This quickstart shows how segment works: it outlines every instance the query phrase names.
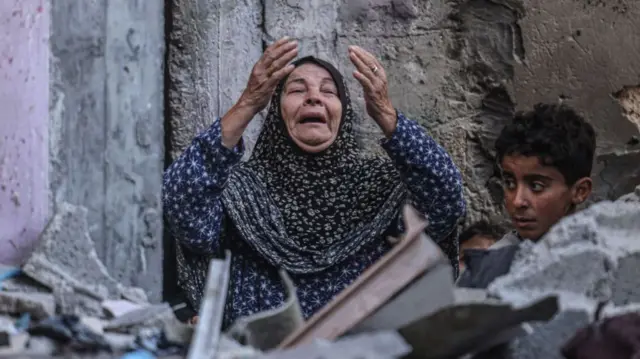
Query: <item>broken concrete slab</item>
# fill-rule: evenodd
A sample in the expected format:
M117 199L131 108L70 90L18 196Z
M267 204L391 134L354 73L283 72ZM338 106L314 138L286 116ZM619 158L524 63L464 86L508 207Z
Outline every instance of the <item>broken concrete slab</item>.
M24 292L31 293L35 292L44 293L51 293L51 289L38 282L25 274L23 274L4 280L2 284L2 290L10 292Z
M99 301L109 298L120 298L124 295L135 298L140 301L146 301L138 291L125 288L110 276L106 268L98 257L93 243L89 235L89 227L87 221L87 209L81 206L77 206L67 203L59 203L56 212L42 233L39 242L32 255L23 266L23 271L38 282L52 289L63 287L71 287L74 291L93 298Z
M83 293L75 292L71 287L65 286L61 286L54 289L53 294L55 298L57 310L57 314L66 315L90 316L103 317L104 315L100 301Z
M508 274L495 280L487 289L491 295L516 305L523 305L544 295L555 294L559 296L562 311L549 323L533 327L533 334L516 340L505 348L502 358L561 358L560 348L576 330L590 322L599 304L608 303L602 311L603 317L640 309L640 274L637 269L640 263L640 202L623 200L599 202L586 209L565 218L557 224L537 243L523 242Z
M8 292L0 291L0 313L20 315L18 314L28 313L38 319L46 318L55 314L55 301L53 295L42 293L32 293Z
M453 358L466 354L481 351L496 345L507 342L515 337L527 334L527 330L521 327L522 323L535 322L544 322L553 318L558 309L557 297L552 296L540 300L528 307L516 308L504 303L497 304L477 303L460 304L441 309L432 315L419 319L400 329L400 333L414 350L407 358Z
M640 252L640 207L637 203L605 201L595 204L588 208L562 220L555 226L536 244L524 245L517 255L508 274L495 280L489 287L489 293L513 304L523 305L542 296L557 292L561 299L561 306L566 309L585 310L591 312L597 302L612 299L613 293L617 293L619 302L624 303L623 295L633 283L640 287L640 277L625 264L624 257L633 262L633 255Z
M143 308L143 306L127 300L106 300L101 303L103 310L107 312L107 314L114 318L120 317L127 313L135 311Z
M17 333L9 336L9 345L5 346L0 346L0 357L5 358L5 357L14 358L18 354L24 351L29 340L29 335L26 333Z
M403 358L412 351L411 347L396 331L380 331L378 332L358 334L340 339L334 342L330 342L323 340L316 340L301 346L289 349L281 349L270 352L262 356L257 357L261 359L296 359L301 358L318 359L323 358L348 359L367 358L365 359Z
M126 332L142 327L149 327L161 325L162 321L167 318L170 318L175 316L171 307L166 303L155 305L150 305L128 312L124 315L113 319L106 323L104 329L109 331Z

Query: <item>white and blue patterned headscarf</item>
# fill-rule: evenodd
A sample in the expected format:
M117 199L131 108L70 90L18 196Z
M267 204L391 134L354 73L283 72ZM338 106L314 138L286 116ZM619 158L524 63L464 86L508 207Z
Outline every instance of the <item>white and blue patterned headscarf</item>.
M322 271L344 260L365 245L374 241L384 239L384 233L398 217L401 205L409 193L390 159L367 156L358 146L354 132L355 117L346 84L337 69L327 62L311 57L306 57L294 62L296 66L312 63L324 68L333 76L343 108L339 132L335 141L326 150L319 153L305 153L291 139L281 116L280 101L286 79L281 82L272 97L267 117L250 159L232 172L222 195L225 212L242 238L268 262L291 273L310 273Z

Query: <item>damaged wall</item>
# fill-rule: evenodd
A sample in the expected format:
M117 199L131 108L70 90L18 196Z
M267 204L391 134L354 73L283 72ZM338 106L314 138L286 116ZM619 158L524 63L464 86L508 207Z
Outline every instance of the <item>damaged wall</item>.
M50 168L52 205L65 202L86 207L88 211L89 234L95 244L98 255L114 278L125 285L135 285L146 289L151 300L160 300L162 277L162 243L161 188L164 157L163 104L164 9L161 1L104 0L91 1L58 0L52 9L51 68ZM82 254L69 251L69 259Z
M2 0L0 4L0 215L0 263L17 264L26 258L44 227L48 216L48 175L47 171L48 151L48 97L49 67L48 63L49 9L47 2L40 0Z
M640 49L640 25L636 20L640 14L640 3L632 1L595 2L583 0L542 1L538 0L433 0L367 0L349 1L317 0L252 0L239 3L229 1L173 0L169 50L171 114L169 138L171 158L175 158L190 142L196 131L211 123L213 116L222 116L243 89L253 64L266 44L284 35L299 38L302 55L311 54L330 59L346 76L353 71L347 56L347 45L357 44L371 51L381 59L389 75L391 97L397 107L421 123L448 149L463 172L469 209L468 221L491 216L501 211L500 187L494 176L492 161L493 142L499 131L515 110L528 109L538 101L555 102L561 100L573 105L597 128L599 145L594 199L611 198L630 191L640 182L640 147L638 143L638 122L637 101L640 70L636 64ZM365 118L360 127L361 141L373 150L378 150L374 141L380 134L372 120ZM349 86L364 118L361 89L352 78ZM258 125L247 136L252 143Z

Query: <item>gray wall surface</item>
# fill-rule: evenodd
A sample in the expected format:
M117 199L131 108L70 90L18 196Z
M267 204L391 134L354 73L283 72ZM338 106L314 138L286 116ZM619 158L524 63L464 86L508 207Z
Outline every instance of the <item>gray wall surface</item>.
M161 188L164 157L163 85L164 23L163 2L138 0L96 0L92 1L56 0L52 7L51 49L52 53L51 70L50 169L52 204L66 202L87 207L91 235L99 256L114 277L126 285L135 285L146 289L151 300L160 300L162 284L162 241Z
M494 173L492 154L495 137L514 111L530 109L534 103L564 101L573 106L593 124L598 132L598 154L594 174L596 184L593 199L613 198L630 191L640 182L640 145L632 137L638 135L640 121L638 117L640 73L637 63L640 53L640 1L537 0L358 0L344 1L322 0L255 0L237 1L173 0L169 52L170 88L168 94L171 103L169 139L171 159L176 157L190 142L195 133L210 124L214 116L222 116L242 92L253 64L267 44L287 34L300 40L302 55L312 54L332 61L348 77L353 70L347 56L347 45L357 44L371 51L382 61L389 75L391 97L395 106L420 123L450 152L463 172L469 209L468 222L501 214L500 188ZM363 110L361 90L351 77L351 90L363 119L360 129L362 143L375 152L379 131ZM259 118L246 136L250 147L259 129Z

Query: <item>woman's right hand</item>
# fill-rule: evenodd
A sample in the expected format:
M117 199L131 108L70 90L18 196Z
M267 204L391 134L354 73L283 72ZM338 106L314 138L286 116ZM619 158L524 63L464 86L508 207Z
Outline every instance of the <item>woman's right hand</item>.
M253 68L246 87L237 103L221 118L222 136L222 144L229 149L235 147L240 140L244 131L253 117L267 106L274 91L279 82L293 71L295 67L288 63L298 55L298 43L287 37L284 37L268 47Z
M268 104L278 83L293 71L294 67L288 63L297 56L298 50L298 43L288 37L283 37L268 47L253 68L249 79L247 85L240 98L239 103L254 109L256 114L264 109Z

